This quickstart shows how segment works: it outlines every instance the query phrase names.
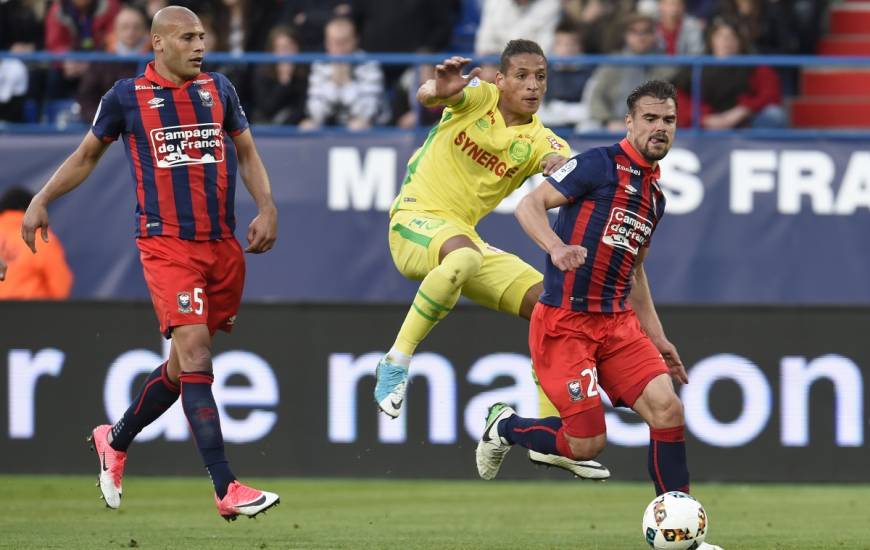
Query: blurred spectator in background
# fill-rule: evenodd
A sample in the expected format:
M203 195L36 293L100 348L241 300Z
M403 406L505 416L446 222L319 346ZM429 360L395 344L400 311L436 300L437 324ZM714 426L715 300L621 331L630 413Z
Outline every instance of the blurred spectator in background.
M91 64L91 69L82 76L76 97L79 104L82 121L88 122L93 119L103 94L118 80L136 76L139 72L139 62L106 62ZM113 31L107 40L106 51L120 55L143 54L151 51L150 36L145 14L139 8L124 6L115 18Z
M728 129L743 126L777 128L786 126L786 117L782 102L779 77L773 69L767 66L726 66L710 65L702 68L701 81L701 127L709 129ZM739 32L736 23L717 16L708 26L707 37L709 53L715 57L724 58L747 53L748 47L745 39ZM675 80L678 90L678 101L683 106L678 113L678 125L686 127L691 125L691 84L690 69L685 69Z
M527 39L538 43L544 52L552 50L554 32L560 18L561 7L560 0L484 0L480 23L475 40L475 54L480 55L499 55L510 40L517 39Z
M351 130L362 130L370 128L375 122L383 122L384 115L388 116L382 102L383 84L383 75L378 63L370 62L358 64L319 62L313 64L309 81L307 107L307 117L300 125L302 129L310 130L319 128L324 125L335 125L344 126ZM359 53L357 32L353 20L347 17L336 17L327 24L324 32L326 52L331 55L348 55Z
M360 34L360 45L362 50L370 52L442 52L447 49L458 10L458 0L353 0L353 15ZM393 90L402 74L408 69L409 65L385 65L382 69L384 76L384 88L389 91Z
M63 247L53 230L47 231L48 242L37 238L38 254L33 254L21 238L21 224L24 214L33 196L31 192L22 188L14 187L8 189L0 198L0 257L9 267L6 279L0 287L0 300L54 300L67 299L70 294L73 277L65 258Z
M41 20L32 6L33 2L21 0L0 1L0 50L8 50L14 53L27 53L35 51L41 44ZM22 61L15 59L0 59L0 120L22 123L25 119L25 103L30 83L30 71Z
M574 126L586 120L588 116L587 106L582 102L584 90L589 79L595 70L595 66L574 62L549 61L546 98L538 113L538 117L545 126ZM564 20L556 27L551 55L555 57L567 57L583 55L582 36L571 20Z
M770 0L721 0L721 6L717 15L735 23L740 34L748 40L746 53L773 54L793 54L799 52L799 41L796 18L793 9L794 2L790 1Z
M105 48L106 38L113 28L115 17L121 8L120 0L54 0L45 18L45 49L52 52L84 51L101 50ZM55 72L50 76L48 93L51 98L73 97L80 78L88 69L88 62L68 60L61 64L60 72Z
M417 91L422 83L435 78L435 66L428 64L417 67L410 67L403 74L399 81L391 111L397 115L395 123L398 127L408 129L418 126L430 127L439 121L445 105L436 105L429 107L420 104L416 98Z
M304 118L309 72L307 66L301 66L293 62L283 62L272 65L262 64L257 66L253 88L254 98L253 120L258 123L275 124L297 124ZM297 35L291 27L279 24L270 31L267 38L268 52L278 55L290 55L299 53L300 49Z
M616 132L624 132L626 109L625 100L636 87L649 80L665 79L674 72L670 67L615 65L604 65L595 70L589 84L589 95L587 99L590 123L582 129L604 129ZM621 53L626 56L637 56L662 53L657 44L656 31L656 21L647 15L632 14L625 20L623 36L625 45Z
M635 12L635 0L562 0L563 18L570 20L577 26L581 33L583 40L583 48L586 53L596 54L612 52L623 48L622 33L622 26L626 17Z
M686 14L685 0L657 0L657 12L658 22L657 31L660 49L670 55L700 55L705 51L704 36L704 22L693 16Z
M348 17L352 15L351 3L347 0L286 0L279 3L283 4L283 12L282 21L296 29L300 40L300 47L302 51L322 51L324 47L324 31L328 22L335 17L341 16Z

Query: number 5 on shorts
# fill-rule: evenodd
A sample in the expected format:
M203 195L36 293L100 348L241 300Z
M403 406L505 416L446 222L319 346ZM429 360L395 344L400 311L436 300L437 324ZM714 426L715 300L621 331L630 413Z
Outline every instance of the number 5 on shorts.
M198 315L202 315L204 308L204 304L202 296L203 290L204 289L196 287L193 293L193 299L195 306L194 312Z

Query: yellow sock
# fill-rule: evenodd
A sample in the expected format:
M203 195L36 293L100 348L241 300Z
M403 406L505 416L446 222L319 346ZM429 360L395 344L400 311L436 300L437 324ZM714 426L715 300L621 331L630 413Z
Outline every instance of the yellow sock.
M393 348L410 356L435 325L449 313L459 298L463 285L478 273L483 261L482 255L476 250L469 248L460 248L446 255L440 265L428 273L422 282L397 336Z

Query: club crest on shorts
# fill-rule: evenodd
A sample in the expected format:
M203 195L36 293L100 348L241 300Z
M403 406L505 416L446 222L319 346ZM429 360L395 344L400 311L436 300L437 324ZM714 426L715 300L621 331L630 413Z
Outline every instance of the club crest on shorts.
M202 105L205 107L213 107L214 103L213 97L209 91L201 88L197 88L197 91L201 100Z
M177 293L177 297L178 311L181 313L189 313L193 312L190 292L183 291Z
M571 401L578 401L582 400L586 397L583 393L581 382L580 380L572 380L567 383L567 387L568 391Z

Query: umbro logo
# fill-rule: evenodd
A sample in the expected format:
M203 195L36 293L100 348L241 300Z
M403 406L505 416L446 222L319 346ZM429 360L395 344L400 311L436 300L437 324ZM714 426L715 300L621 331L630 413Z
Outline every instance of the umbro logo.
M637 189L632 186L633 185L627 184L625 187L625 192L630 195L636 194L637 193Z
M164 106L164 99L162 98L157 97L153 98L147 102L151 107L149 108L154 109L159 108Z
M390 403L394 409L398 409L402 406L403 402L403 399L400 399L397 401L391 399Z

